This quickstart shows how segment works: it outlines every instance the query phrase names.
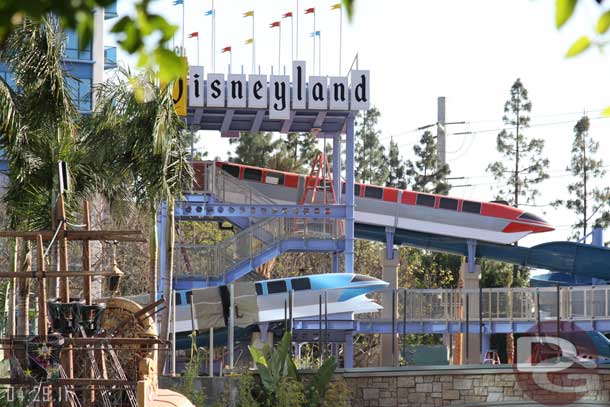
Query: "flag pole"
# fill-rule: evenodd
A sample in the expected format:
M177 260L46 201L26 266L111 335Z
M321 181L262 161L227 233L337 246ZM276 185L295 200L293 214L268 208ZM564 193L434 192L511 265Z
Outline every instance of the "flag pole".
M339 76L341 75L342 67L342 21L343 7L341 7L340 10L340 27L339 46Z
M212 50L213 56L212 67L213 72L215 72L215 19L216 15L214 5L214 0L212 0Z
M200 66L200 56L199 49L200 51L199 37L199 33L197 36L197 66Z
M229 52L230 56L229 70L229 74L233 73L232 72L232 48Z
M319 66L318 71L318 75L321 75L321 33L319 33L318 38L318 54L319 52L318 58L318 62ZM315 36L314 39L315 41ZM318 34L317 32L316 34Z
M282 75L281 74L281 29L282 31L281 22L278 28L279 28L279 34L278 38L279 38L278 57L278 74Z
M183 0L182 5L182 46L181 55L184 56L185 56L185 48L184 50L185 44L185 4Z
M297 0L296 3L297 3L296 10L296 57L298 61L299 55L298 41L299 31L299 18L298 16L300 11L299 4L299 0Z
M294 28L293 19L291 15L291 58L293 62L294 60ZM298 11L297 14L298 16Z
M316 56L315 58L316 50L316 43L315 39L316 35L315 36L316 28L316 14L314 9L313 22L313 69L315 74L315 68Z
M252 15L252 72L254 75L255 71L255 65L256 67L255 60L255 33L254 12Z

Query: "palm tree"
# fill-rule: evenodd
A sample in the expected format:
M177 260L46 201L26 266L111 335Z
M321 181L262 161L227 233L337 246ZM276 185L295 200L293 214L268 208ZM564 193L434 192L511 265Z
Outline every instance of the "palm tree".
M54 18L44 18L38 23L26 19L7 39L0 50L0 60L7 65L14 74L15 88L11 89L5 81L0 78L0 148L4 151L9 163L9 184L5 199L11 228L19 230L31 230L48 229L51 225L51 210L59 192L57 180L58 161L62 160L70 164L73 192L68 207L77 199L90 193L96 184L97 174L90 165L87 152L79 135L81 117L76 110L64 78L70 76L62 62L65 41L58 24ZM28 308L29 282L23 279L20 284L20 301L18 306L20 315L26 315ZM18 334L27 334L27 323L18 325Z
M192 181L192 169L189 156L190 134L185 131L185 122L176 114L171 93L171 84L162 88L156 85L154 73L146 72L135 75L125 68L119 68L116 76L98 87L98 103L91 122L90 143L91 149L97 151L100 169L131 180L134 200L137 205L150 213L149 260L149 279L151 300L157 300L157 261L158 256L157 225L157 214L164 201L167 209L167 227L165 231L167 247L164 281L164 298L171 298L171 285L173 269L173 244L175 236L174 213L174 199ZM161 337L168 340L169 307L165 307L162 318ZM161 353L159 360L160 369L164 364L165 354Z

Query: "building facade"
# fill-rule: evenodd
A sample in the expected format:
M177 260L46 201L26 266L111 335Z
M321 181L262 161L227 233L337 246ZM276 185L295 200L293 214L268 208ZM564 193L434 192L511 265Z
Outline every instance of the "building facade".
M64 59L66 71L70 73L71 77L67 77L66 81L73 97L74 102L79 112L85 114L90 114L94 108L95 104L94 86L104 80L104 70L116 68L116 47L104 46L104 24L105 20L117 18L116 3L110 6L96 9L94 16L94 33L92 41L82 50L78 48L78 34L73 30L66 30L66 36L65 55ZM15 84L12 74L5 64L0 63L0 75L12 88ZM0 173L5 174L8 170L8 165L0 150Z

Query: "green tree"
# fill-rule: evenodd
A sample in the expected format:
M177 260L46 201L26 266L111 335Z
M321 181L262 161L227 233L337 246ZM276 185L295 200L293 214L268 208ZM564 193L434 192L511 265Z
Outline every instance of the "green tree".
M388 169L388 177L385 186L394 187L401 189L406 189L407 185L406 178L406 168L404 160L400 155L398 144L391 140L386 161Z
M568 185L568 191L572 197L566 200L557 200L553 202L553 206L564 206L574 212L580 218L573 226L573 238L583 237L587 235L589 225L591 224L595 227L606 227L610 222L610 187L600 188L592 185L593 181L604 177L606 172L603 168L603 161L594 157L599 148L599 143L589 136L590 122L588 116L583 116L574 127L574 138L572 146L572 156L570 166L566 167L577 180Z
M436 139L431 132L425 131L421 136L419 144L414 145L413 150L417 159L416 161L408 160L406 164L406 173L410 179L411 189L429 193L446 194L450 191L450 186L445 179L451 173L448 164L441 165L438 160Z
M511 205L518 207L520 203L534 203L539 192L535 187L549 177L547 171L549 164L549 159L543 158L544 140L536 138L528 138L523 134L523 130L529 127L532 104L528 96L528 91L518 78L512 86L510 92L510 97L505 103L503 121L511 129L504 129L497 135L497 151L503 155L503 159L489 164L487 169L502 186L498 191L498 198L508 201Z
M385 149L379 140L380 132L377 127L380 113L377 108L373 107L364 112L359 112L356 117L355 128L355 160L356 164L355 173L355 177L357 181L380 185L383 185L386 181L388 173L386 166L384 153Z
M190 185L192 178L192 169L190 163L190 133L184 130L184 122L175 112L171 91L171 84L161 89L155 83L155 75L148 71L133 76L129 70L120 69L117 78L106 82L99 87L97 108L91 120L88 143L96 154L96 173L109 174L122 179L129 185L129 192L135 202L149 213L149 276L151 297L156 298L158 248L156 215L165 201L167 216L165 235L167 247L164 282L164 298L171 298L169 290L173 276L173 243L175 239L175 228L173 212L175 197ZM162 317L161 337L167 339L169 308L165 307ZM159 358L159 365L164 366L164 351Z
M228 159L231 161L240 164L250 165L260 167L266 167L273 155L273 154L280 144L277 139L274 142L272 133L260 133L242 132L239 138L229 140L231 144L236 144L235 152L235 156Z
M184 61L180 59L176 53L168 49L169 43L176 31L178 26L171 25L163 16L149 12L149 6L152 0L138 0L135 4L136 12L134 16L123 16L111 27L111 32L119 35L119 44L123 50L130 54L139 56L138 63L140 67L158 70L161 79L167 81L175 79L186 69ZM77 32L81 49L91 42L94 30L94 15L98 7L104 8L111 5L118 0L90 0L74 1L52 0L4 0L0 5L0 42L4 41L13 31L18 29L28 19L36 21L40 21L50 14L54 15L63 28L73 29Z

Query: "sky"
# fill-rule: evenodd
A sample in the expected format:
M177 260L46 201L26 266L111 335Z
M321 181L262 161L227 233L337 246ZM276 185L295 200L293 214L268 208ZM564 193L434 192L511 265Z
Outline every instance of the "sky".
M578 36L592 34L600 10L594 1L580 1L574 16L559 32L554 25L554 0L356 0L355 16L350 23L343 14L342 31L342 67L339 71L340 13L330 7L339 0L299 0L299 28L293 28L298 41L298 58L307 61L309 71L313 67L312 15L304 15L305 8L316 7L316 30L320 30L321 53L321 70L324 75L345 74L357 54L359 69L370 69L371 101L381 112L379 127L382 143L387 146L391 139L397 142L404 158L413 158L412 148L421 133L414 129L436 122L437 97L447 97L447 122L467 122L448 127L447 157L452 177L465 177L451 182L459 186L452 189L450 195L484 201L492 200L499 185L486 170L488 164L501 158L496 149L496 136L502 125L503 108L513 82L519 77L528 90L532 104L531 127L525 131L526 136L545 139L544 155L550 159L549 179L539 186L541 194L530 211L545 218L556 227L556 231L528 236L520 242L526 246L569 238L570 226L577 218L570 211L549 206L550 201L568 198L567 185L574 180L565 169L569 163L574 125L585 111L591 118L590 135L600 143L599 155L610 168L610 119L600 117L600 111L610 105L610 58L595 48L576 58L565 59L565 52ZM224 46L233 46L233 72L251 72L252 50L244 41L252 36L252 20L241 16L246 11L255 10L256 63L264 75L278 69L278 30L268 26L287 12L297 13L297 0L216 0L216 72L228 72L229 56L219 52ZM212 0L185 0L185 33L200 32L199 59L209 73L211 64L211 19L203 14L212 7ZM216 132L202 132L196 149L208 152L208 157L226 159L231 145ZM182 25L182 6L173 6L171 0L157 0L151 8L177 25ZM290 72L292 47L290 22L282 19L281 67ZM185 45L190 65L197 62L197 40L186 38ZM133 13L133 0L118 0L118 15ZM119 63L133 64L133 59L119 52ZM183 44L180 30L175 38L175 45ZM610 185L607 178L598 185ZM472 132L466 136L451 133ZM114 40L108 35L107 46Z

